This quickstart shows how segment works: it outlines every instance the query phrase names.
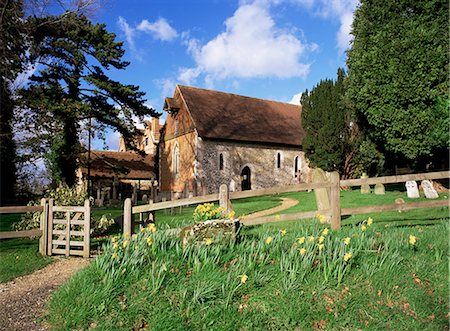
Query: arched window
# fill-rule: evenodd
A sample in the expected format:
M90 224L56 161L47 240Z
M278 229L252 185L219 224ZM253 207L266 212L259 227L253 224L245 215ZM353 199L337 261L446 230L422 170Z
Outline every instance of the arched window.
M223 153L220 153L219 156L219 170L223 170L224 168L224 164Z
M180 160L179 149L178 144L176 144L173 151L173 158L172 162L173 172L175 175L178 175L180 166Z
M277 155L277 167L278 169L281 168L281 153L278 152Z

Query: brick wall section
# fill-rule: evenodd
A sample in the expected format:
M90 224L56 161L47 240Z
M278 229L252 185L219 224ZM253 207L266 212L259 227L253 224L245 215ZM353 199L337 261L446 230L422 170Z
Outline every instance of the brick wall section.
M241 171L247 165L251 170L251 188L256 189L295 184L301 181L308 181L310 171L303 152L299 147L271 146L247 143L206 140L201 140L199 143L197 171L198 175L198 180L206 186L204 194L217 193L221 184L228 184L231 190L241 191ZM296 177L294 171L294 160L297 155L299 158L299 172ZM219 170L219 154L223 153L224 165L223 170ZM277 169L277 153L281 153L281 167Z

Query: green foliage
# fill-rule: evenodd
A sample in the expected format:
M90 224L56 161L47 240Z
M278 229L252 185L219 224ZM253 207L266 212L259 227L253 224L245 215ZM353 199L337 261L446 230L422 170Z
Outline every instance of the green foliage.
M30 31L30 61L39 63L39 70L30 79L30 84L20 92L23 111L20 118L21 125L26 128L31 137L24 146L41 156L45 155L56 179L60 179L71 186L75 183L75 174L82 151L79 141L82 127L93 127L93 132L103 132L106 126L118 130L124 137L129 148L135 148L133 138L137 133L133 120L133 115L142 118L146 115L155 115L156 111L144 105L143 93L137 86L122 84L109 78L107 71L111 69L125 69L129 63L122 60L124 52L122 47L123 43L115 41L116 35L108 32L103 24L92 24L84 15L67 12L59 16L28 17L25 23Z
M385 151L384 153L409 160L413 165L419 157L428 157L438 150L449 146L448 129L449 118L448 77L449 64L448 59L448 1L441 0L423 1L406 0L402 1L369 1L363 0L356 11L353 26L354 40L348 54L347 62L349 73L347 95L355 110L366 136L377 145L377 149Z
M329 329L390 329L394 324L396 329L427 328L440 329L447 325L445 304L447 296L448 268L442 253L446 251L444 235L448 230L447 225L416 228L385 228L367 220L354 227L348 227L338 232L326 232L325 228L315 223L309 226L297 222L297 229L285 232L265 229L251 235L244 234L239 242L214 241L211 245L202 244L183 246L178 239L170 237L162 231L144 231L132 237L116 237L106 245L104 253L93 263L74 277L57 291L49 303L48 321L54 329L130 329L137 328L182 330L189 329L210 329L223 330L247 328L277 330L313 329L317 323L325 323ZM411 236L416 237L416 242L411 245Z
M0 117L0 167L2 174L8 174L0 177L0 204L5 202L14 198L16 179L16 147L13 138L12 124L13 116L13 111L15 104L11 91L11 85L24 67L23 62L25 51L24 29L21 23L21 19L23 15L22 8L22 1L11 0L1 5L0 22L0 54L2 61L0 69L0 102L1 106Z

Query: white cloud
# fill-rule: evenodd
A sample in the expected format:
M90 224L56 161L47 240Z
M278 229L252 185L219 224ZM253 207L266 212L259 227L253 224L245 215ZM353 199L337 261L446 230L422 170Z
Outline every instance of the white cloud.
M277 28L271 16L266 1L241 5L232 16L225 21L225 31L215 37L204 45L200 45L197 40L193 39L187 41L188 51L196 62L197 68L181 68L179 79L195 78L202 73L206 74L206 81L211 84L214 79L221 79L233 77L239 78L268 77L288 78L293 77L305 77L309 71L309 64L303 62L302 57L309 46L305 44L292 33Z
M294 95L290 101L289 103L292 104L299 105L300 103L302 92L299 93Z
M118 22L119 27L125 35L126 40L129 44L132 49L135 49L135 45L134 41L135 35L135 29L131 27L130 26L126 20L123 17L119 16L118 20L117 24Z
M155 39L159 39L165 41L170 41L176 38L178 34L175 29L171 27L169 23L163 18L159 18L158 20L152 23L145 19L141 21L141 23L137 26L137 30L145 32L151 34Z

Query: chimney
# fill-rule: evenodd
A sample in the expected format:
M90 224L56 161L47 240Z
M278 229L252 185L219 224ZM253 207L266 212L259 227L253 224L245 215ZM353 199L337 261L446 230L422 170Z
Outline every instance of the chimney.
M159 117L152 117L151 126L151 132L155 140L155 141L159 141L160 135L160 122Z

